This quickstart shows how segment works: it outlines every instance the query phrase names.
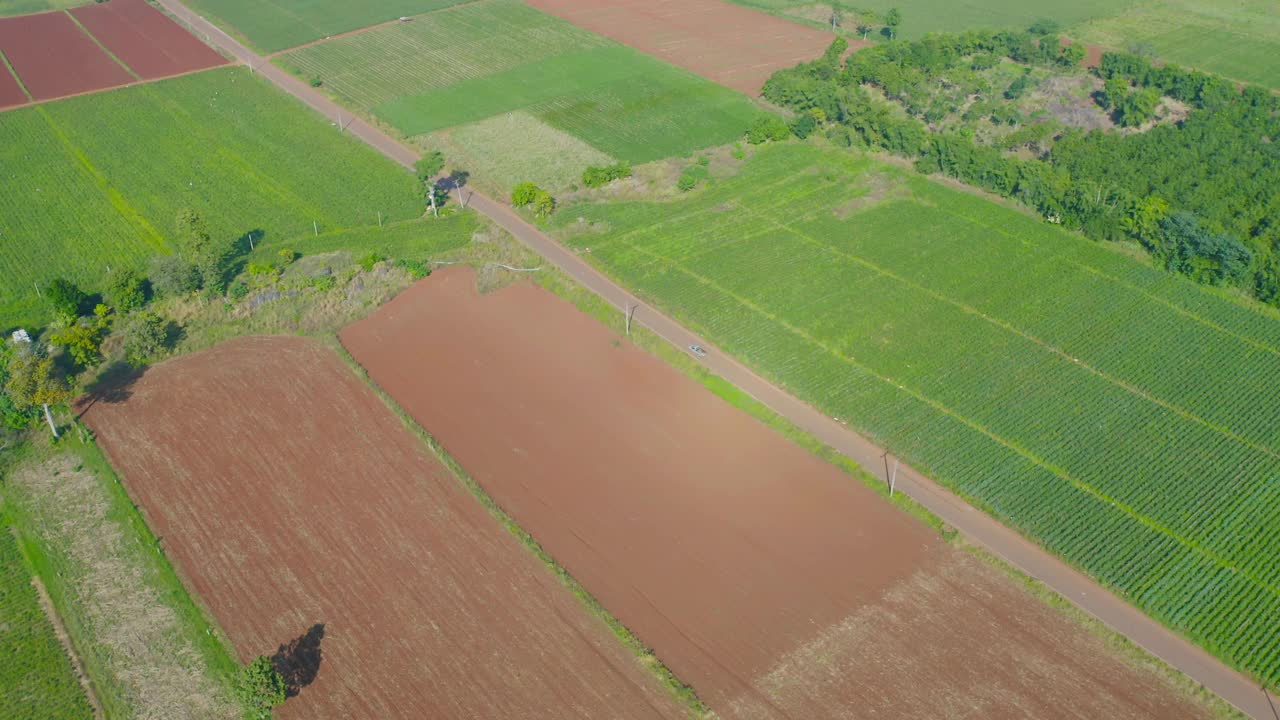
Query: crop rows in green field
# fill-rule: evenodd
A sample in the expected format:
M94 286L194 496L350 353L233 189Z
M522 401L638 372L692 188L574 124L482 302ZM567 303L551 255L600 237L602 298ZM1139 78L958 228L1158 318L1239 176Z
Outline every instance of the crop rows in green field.
M332 36L404 17L427 12L459 3L465 0L380 0L376 2L345 0L191 0L189 4L203 14L231 28L261 50L275 52Z
M768 148L750 161L739 175L672 203L631 203L566 207L559 217L600 223L603 233L567 233L565 239L625 282L828 414L844 420L1109 585L1146 611L1273 684L1280 676L1280 413L1280 321L1006 208L861 158L794 145Z
M0 524L0 718L46 718L56 720L93 717L93 712L73 672L72 665L42 608L28 570L9 527Z
M409 23L391 25L291 52L281 61L307 79L317 79L351 106L372 112L410 137L520 110L616 159L640 163L727 142L739 137L758 111L746 97L513 0L483 0L421 16Z
M337 128L242 69L228 68L160 82L0 113L0 178L6 190L0 197L0 328L22 322L39 322L48 316L34 286L62 275L96 289L108 266L143 268L149 256L167 251L176 213L183 207L195 208L219 237L236 239L252 231L258 240L302 237L322 231L377 225L379 211L387 222L419 217L423 208L411 175L370 149L341 135Z

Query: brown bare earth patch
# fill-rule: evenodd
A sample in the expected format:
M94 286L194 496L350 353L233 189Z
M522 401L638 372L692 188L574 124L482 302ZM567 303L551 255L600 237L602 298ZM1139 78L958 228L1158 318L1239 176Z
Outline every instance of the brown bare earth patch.
M128 544L136 542L119 527L99 478L77 466L74 456L62 455L40 464L23 466L13 473L12 481L21 488L41 534L53 546L67 549L66 561L76 582L68 585L69 602L75 603L90 644L100 649L113 685L118 685L134 717L149 720L232 720L240 716L239 710L206 673L201 652L182 636L173 610L142 577L148 571L136 561Z
M764 84L775 71L819 57L834 38L832 34L720 0L616 0L606 3L593 0L525 0L528 4L732 88L758 97ZM864 44L859 41L850 41L855 48Z
M261 337L233 340L210 350L154 366L133 383L90 400L85 416L189 586L209 607L244 661L260 654L274 655L297 693L274 714L280 718L672 718L681 714L667 692L583 605L479 503L329 348L303 338Z
M107 2L82 6L68 11L112 53L143 79L156 79L224 65L228 60L144 0L111 0Z
M1201 713L1149 675L1130 669L1094 637L862 486L541 288L521 283L480 297L468 268L448 268L420 282L371 316L348 327L339 338L373 378L428 430L508 512L723 718L1141 718L1199 718Z
M0 109L19 106L28 103L28 98L9 70L0 63Z
M0 19L0 48L33 98L42 100L126 85L135 79L108 55L62 11Z

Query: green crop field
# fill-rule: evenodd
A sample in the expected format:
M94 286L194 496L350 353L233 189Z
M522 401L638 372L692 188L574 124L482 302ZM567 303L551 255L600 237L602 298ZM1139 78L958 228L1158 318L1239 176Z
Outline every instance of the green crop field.
M1102 581L1154 616L1272 684L1280 680L1280 397L1280 320L978 196L953 190L867 158L797 144L761 150L737 175L673 202L573 205L559 211L560 222L574 225L562 238L640 293L830 416L840 418ZM586 233L578 217L601 229Z
M1149 50L1162 59L1220 74L1234 79L1280 89L1280 9L1272 0L1159 0L1141 5L1119 14L1087 23L1070 31L1086 41L1108 47L1126 49L1135 46Z
M274 52L407 16L417 15L453 5L466 0L380 0L376 2L354 2L350 0L192 0L188 4L205 16L233 30L261 50Z
M93 0L0 0L0 16L34 13L52 10L68 8L86 4Z
M93 711L73 673L72 665L42 609L35 587L9 527L0 524L0 659L0 718L47 718L51 720L64 720L93 717Z
M375 114L410 137L518 111L556 130L573 136L603 155L636 163L689 152L738 138L758 111L746 97L513 0L484 0L418 17L414 22L393 25L290 52L280 61L306 79L317 79L350 106Z
M377 225L379 211L386 221L400 221L421 215L422 203L411 175L366 146L342 136L336 127L242 69L228 68L151 84L0 113L0 176L5 186L0 205L0 329L20 322L40 322L48 316L35 288L62 274L95 290L108 265L143 268L151 254L166 252L177 210L189 206L199 211L217 235L236 239L252 231L258 240L304 238L314 233Z
M915 39L929 32L961 32L968 29L984 28L997 29L1022 29L1039 19L1054 19L1064 27L1095 19L1112 16L1138 4L1137 0L1086 0L1064 3L1047 0L979 0L975 2L955 2L951 0L857 0L853 2L843 2L846 30L857 26L860 10L873 12L872 25L878 25L891 8L898 8L902 15L899 37ZM804 0L732 0L739 4L784 16L813 20L830 18L827 12L813 12L814 3Z

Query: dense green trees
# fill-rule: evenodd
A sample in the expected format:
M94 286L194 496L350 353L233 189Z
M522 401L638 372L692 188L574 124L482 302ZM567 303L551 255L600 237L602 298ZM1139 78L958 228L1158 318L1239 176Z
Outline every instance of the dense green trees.
M918 41L885 44L855 52L841 68L830 56L776 73L763 89L767 100L828 121L827 134L837 144L870 146L915 159L921 172L940 172L1031 205L1047 219L1099 239L1139 241L1165 267L1205 283L1238 285L1268 303L1280 304L1280 144L1280 100L1257 87L1239 91L1224 79L1170 65L1157 67L1138 55L1107 53L1096 72L1106 82L1097 99L1125 127L1147 126L1165 97L1191 108L1184 120L1157 124L1141 132L1082 131L1041 119L1022 129L1023 118L1009 105L974 102L971 108L996 123L1019 124L1018 137L982 145L970 132L930 131L927 95L938 87L954 85L975 67L991 67L991 58L1007 57L1026 64L1052 65L1079 61L1076 53L1067 54L1048 28L1046 34L972 31L956 35L930 35ZM1016 148L1033 148L1036 157L1026 160L1008 152ZM1016 78L1006 92L1016 97L1022 93ZM867 85L880 91L889 103L867 91Z

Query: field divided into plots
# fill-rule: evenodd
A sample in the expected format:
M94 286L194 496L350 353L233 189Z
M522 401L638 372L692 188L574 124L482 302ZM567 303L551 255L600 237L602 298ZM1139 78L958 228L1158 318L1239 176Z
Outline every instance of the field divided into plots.
M203 15L228 27L263 51L274 52L403 17L427 12L456 4L465 0L380 0L376 2L354 2L350 0L193 0L189 4Z
M235 239L253 231L257 240L297 239L299 251L317 227L323 232L363 227L377 229L379 211L385 220L401 221L422 215L413 178L386 158L340 134L336 128L244 70L230 68L0 113L0 176L7 190L0 195L0 325L43 319L46 311L33 286L63 275L96 290L107 265L141 267L152 254L170 251L168 241L178 209L190 207L201 213L217 236ZM147 162L138 163L138 152L146 152Z
M93 712L73 672L72 666L40 604L36 588L31 584L31 575L21 555L15 538L8 526L0 524L0 658L0 718L48 718L52 720L72 720L93 718Z
M688 152L737 139L758 111L746 97L513 0L484 0L419 16L412 23L394 24L290 52L280 61L306 79L317 79L345 102L389 122L406 135L415 136L518 111L615 159L638 163Z
M738 176L675 203L572 206L558 215L569 223L582 216L606 231L566 233L564 239L656 303L829 414L843 419L1109 585L1157 618L1192 637L1224 658L1274 683L1280 679L1280 564L1280 328L1276 320L986 200L940 186L869 160L801 146L780 146L759 153Z

